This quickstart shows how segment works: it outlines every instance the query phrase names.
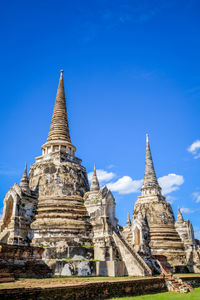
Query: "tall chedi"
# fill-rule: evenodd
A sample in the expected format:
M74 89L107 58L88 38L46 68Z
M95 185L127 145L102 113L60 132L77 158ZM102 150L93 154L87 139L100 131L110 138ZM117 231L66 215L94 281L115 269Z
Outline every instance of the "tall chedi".
M185 263L184 248L180 238L175 228L175 221L172 209L170 204L161 193L161 188L158 182L155 171L151 154L148 135L146 137L146 148L145 171L143 185L141 189L142 195L138 197L134 207L132 227L133 237L135 247L138 251L150 254L154 256L160 255L164 255L172 265L181 265Z
M60 77L50 129L46 143L42 147L42 156L36 158L36 162L31 166L29 176L29 184L30 188L38 193L38 205L35 219L31 226L33 238L32 239L32 245L37 246L42 246L46 247L46 258L64 258L68 257L73 258L76 254L86 258L88 254L87 248L82 245L90 245L90 241L91 226L89 220L88 214L83 202L83 195L89 190L89 186L85 168L81 164L81 160L75 157L76 148L72 145L69 130L66 105L65 94L63 80L63 71L61 71Z

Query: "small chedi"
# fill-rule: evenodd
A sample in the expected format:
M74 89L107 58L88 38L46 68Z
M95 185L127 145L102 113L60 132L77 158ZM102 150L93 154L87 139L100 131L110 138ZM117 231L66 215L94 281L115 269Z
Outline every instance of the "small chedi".
M50 129L46 143L42 147L42 155L37 158L27 174L27 165L19 185L15 183L5 195L3 213L0 223L0 270L6 268L14 272L16 276L36 276L38 271L42 276L63 275L105 275L112 276L135 275L148 276L156 272L161 272L162 266L168 265L176 271L200 272L200 255L198 243L194 238L193 227L189 220L184 221L180 208L176 222L171 206L162 194L155 172L147 135L146 148L145 173L141 194L135 203L132 222L128 214L126 227L120 226L115 215L115 200L113 195L107 187L100 188L95 166L90 188L88 181L86 170L81 163L81 159L76 157L76 147L72 144L69 130L62 70L61 72ZM19 270L23 267L23 275Z

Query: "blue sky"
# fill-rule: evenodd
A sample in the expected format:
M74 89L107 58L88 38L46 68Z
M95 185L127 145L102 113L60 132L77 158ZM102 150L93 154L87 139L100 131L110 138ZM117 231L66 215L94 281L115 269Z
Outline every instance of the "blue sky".
M1 208L4 195L14 182L19 182L26 161L30 166L41 152L40 148L47 138L58 82L60 69L64 68L64 77L72 142L77 148L77 156L81 158L89 174L96 163L102 185L106 184L113 189L117 204L116 211L120 224L124 225L128 211L132 214L134 203L137 198L144 172L145 142L145 133L149 133L151 146L156 172L162 184L165 195L172 205L176 217L178 206L182 207L184 218L192 220L196 234L200 238L199 214L200 210L200 160L198 156L200 147L200 62L199 58L200 48L200 20L199 16L200 4L198 0L186 0L146 1L142 0L88 1L50 1L0 1L0 77L1 109L0 186Z

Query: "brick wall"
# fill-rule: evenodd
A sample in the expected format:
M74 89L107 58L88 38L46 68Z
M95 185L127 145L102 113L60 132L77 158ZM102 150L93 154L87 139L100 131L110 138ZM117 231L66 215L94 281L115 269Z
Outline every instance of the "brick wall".
M152 293L163 292L167 291L167 288L164 279L160 278L153 278L151 279L125 280L121 281L109 282L100 282L88 283L76 286L70 286L66 287L54 288L39 289L37 288L4 290L0 290L0 299L3 300L13 300L11 299L20 300L56 300L87 300L108 299L113 297L128 296L146 294Z

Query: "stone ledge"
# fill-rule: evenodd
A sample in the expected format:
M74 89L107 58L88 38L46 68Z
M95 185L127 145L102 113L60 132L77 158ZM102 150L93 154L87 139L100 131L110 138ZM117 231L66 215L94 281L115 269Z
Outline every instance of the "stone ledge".
M80 195L67 195L57 196L55 195L51 196L45 195L47 196L39 196L38 200L64 200L62 199L69 200L74 200L81 201L82 203L83 199Z

